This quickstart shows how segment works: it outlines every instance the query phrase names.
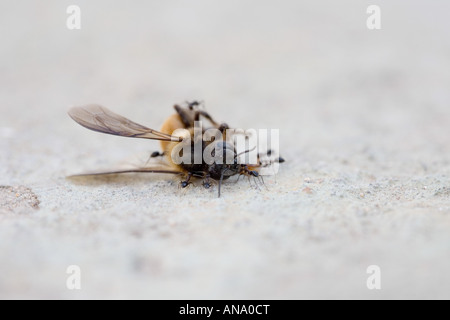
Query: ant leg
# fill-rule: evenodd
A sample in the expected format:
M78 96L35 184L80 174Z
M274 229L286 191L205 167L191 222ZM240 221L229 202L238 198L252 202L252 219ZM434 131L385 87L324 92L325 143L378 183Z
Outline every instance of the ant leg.
M183 188L187 187L190 183L189 181L192 176L192 173L189 172L186 179L187 180L181 181L181 187Z
M250 176L247 175L247 177L250 187L253 187L253 185L251 181Z
M205 179L203 181L203 185L205 189L209 189L211 185L210 182L210 176L208 173L205 177Z
M253 180L250 178L254 177L255 179L254 178L254 183L256 187L259 191L261 190L258 184L258 181L261 181L257 178L259 178L259 175L255 175L254 172L256 171L248 171L248 177L249 181Z
M258 177L256 178L260 179L260 180L262 184L268 192L268 190L269 190L265 183L262 175L258 175Z

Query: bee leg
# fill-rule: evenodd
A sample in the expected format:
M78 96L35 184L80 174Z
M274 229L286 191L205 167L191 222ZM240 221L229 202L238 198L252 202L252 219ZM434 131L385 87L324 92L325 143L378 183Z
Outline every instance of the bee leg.
M152 153L150 157L153 158L161 156L161 157L165 155L164 152L162 152L156 151Z
M181 184L180 182L182 188L183 188L187 187L190 183L189 181L192 176L192 173L188 173L187 178L186 176L186 180L182 181L181 180Z
M191 127L194 125L192 116L192 112L189 111L194 109L192 104L195 102L193 102L189 104L189 110L186 110L186 108L184 108L176 104L175 103L174 108L180 117L186 129L187 128Z
M211 185L210 182L210 176L208 173L205 177L205 179L203 181L203 185L205 189L209 189Z
M194 121L198 121L200 120L200 116L202 116L211 122L213 125L218 126L220 125L214 120L212 118L206 111L200 110L196 110L194 116Z
M190 102L189 101L185 101L188 106L189 109L192 110L195 108L193 107L199 107L197 106L203 105L204 102L203 101L199 101L195 100Z
M164 152L160 152L156 151L152 153L151 153L146 162L145 161L145 166L147 166L152 158L159 157L159 156L163 156L165 155Z
M228 129L229 129L229 128L228 124L224 123L221 123L218 128L218 130L222 132L222 133Z

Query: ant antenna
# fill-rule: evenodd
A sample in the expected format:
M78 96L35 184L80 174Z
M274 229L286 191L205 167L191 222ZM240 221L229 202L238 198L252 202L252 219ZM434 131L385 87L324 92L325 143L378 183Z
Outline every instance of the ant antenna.
M248 153L256 149L256 146L255 146L251 149L250 149L243 151L238 154L236 154L235 158L237 158L243 154Z

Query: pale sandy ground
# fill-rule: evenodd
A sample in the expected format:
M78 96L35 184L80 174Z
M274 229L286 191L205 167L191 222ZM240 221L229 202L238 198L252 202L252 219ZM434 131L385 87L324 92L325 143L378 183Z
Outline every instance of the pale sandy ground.
M0 1L0 11L0 298L222 298L226 299L375 298L450 298L450 47L449 1L375 1L382 8L382 30L371 31L366 28L366 1L211 1L58 1ZM210 113L236 127L281 128L281 152L287 161L276 178L265 179L268 190L259 190L244 180L224 185L223 198L217 199L215 187L210 192L198 187L179 190L176 180L140 175L75 182L64 179L69 174L113 165L133 155L158 149L157 142L121 138L93 133L75 124L65 113L71 105L96 102L156 129L172 111L171 105L188 99L204 99ZM82 30L70 31L65 27L67 5L78 4L82 11ZM66 289L66 267L77 264L82 270L82 289L73 291ZM382 290L370 291L366 286L368 265L381 266Z

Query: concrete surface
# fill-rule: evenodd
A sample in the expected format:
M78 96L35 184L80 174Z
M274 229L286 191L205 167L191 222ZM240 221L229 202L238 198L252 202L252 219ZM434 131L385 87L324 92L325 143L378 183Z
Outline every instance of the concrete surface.
M165 1L58 1L1 1L0 8L0 298L187 298L192 299L409 298L450 298L450 79L449 1L376 1L381 8L382 30L366 29L368 1L220 1ZM172 104L189 99L204 99L207 109L218 119L243 128L281 128L281 153L287 160L276 177L266 179L267 189L258 189L244 180L224 184L223 197L218 200L215 188L207 192L201 186L180 190L176 180L162 176L132 175L71 181L65 175L114 165L134 155L158 150L158 142L101 135L80 127L65 114L70 106L96 102L154 129L172 112ZM66 29L66 7L72 3L81 7L81 30ZM78 265L81 270L81 290L68 290L66 285L68 265ZM381 290L367 290L367 266L378 265L381 269Z

